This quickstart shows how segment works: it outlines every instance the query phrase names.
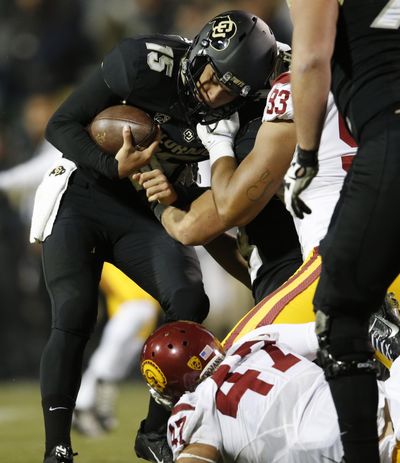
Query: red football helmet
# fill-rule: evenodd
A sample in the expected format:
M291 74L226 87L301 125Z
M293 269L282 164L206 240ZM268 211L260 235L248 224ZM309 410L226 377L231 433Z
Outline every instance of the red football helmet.
M168 405L174 404L185 391L193 391L199 381L205 377L205 373L211 373L224 357L225 352L217 338L200 324L187 321L179 321L166 324L157 329L147 340L144 345L141 356L141 372L150 388L151 392L156 391L161 398L167 399ZM164 401L160 401L165 405Z

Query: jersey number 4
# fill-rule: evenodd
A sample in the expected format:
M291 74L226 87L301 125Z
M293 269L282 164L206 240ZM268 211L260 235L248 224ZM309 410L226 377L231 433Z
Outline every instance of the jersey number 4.
M219 389L216 395L216 406L219 412L225 415L236 418L240 400L247 391L250 390L262 395L266 396L274 386L258 378L260 371L250 369L243 373L236 373L229 374L230 365L222 365L212 377L212 378L220 389L223 382L234 383L226 395ZM272 367L282 372L286 371L291 367L300 361L300 359L291 354L284 354L272 341L265 341L264 350L274 362ZM243 356L250 353L250 347L255 342L249 342L242 345L234 354Z

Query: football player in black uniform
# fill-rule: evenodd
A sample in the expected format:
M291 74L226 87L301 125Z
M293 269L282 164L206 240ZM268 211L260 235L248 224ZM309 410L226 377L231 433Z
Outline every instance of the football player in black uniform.
M144 192L135 189L128 177L146 162L153 153L156 143L144 151L136 151L131 142L129 131L124 130L124 144L114 157L101 151L88 135L86 128L95 115L108 106L124 103L140 107L151 115L161 126L161 139L158 152L151 160L157 162L177 189L192 185L191 164L207 157L207 152L196 136L195 125L199 122L209 123L227 117L239 108L243 125L252 117L252 101L264 97L277 55L276 42L268 26L255 16L235 11L220 15L209 22L209 31L218 41L207 44L217 48L217 59L211 61L204 52L188 63L191 43L177 36L153 35L125 39L109 53L95 72L67 98L49 121L46 136L77 168L71 175L66 191L63 195L51 233L43 242L43 267L53 312L52 330L41 360L41 389L46 438L45 463L71 463L73 459L70 436L71 418L80 382L83 352L96 320L98 286L103 262L110 261L160 302L168 321L181 319L202 322L208 313L208 299L204 291L198 262L192 249L184 247L168 236L148 207ZM156 403L151 400L148 416L141 426L135 444L136 451L143 459L171 462L171 455L165 439L166 414ZM291 265L276 286L286 279L294 270ZM260 107L255 103L254 114L260 114ZM62 175L63 169L57 169L54 173ZM190 194L184 199L190 201Z
M338 414L346 463L360 462L377 463L379 459L376 423L377 389L372 361L372 350L367 337L369 315L381 305L388 287L400 271L400 250L398 243L399 216L396 212L400 202L400 18L398 2L383 0L313 0L292 0L292 16L294 24L292 74L292 85L298 144L297 159L298 170L287 186L292 192L292 208L298 216L312 212L299 197L318 171L318 149L328 93L331 88L339 110L344 117L359 147L335 211L326 238L321 242L322 272L314 300L320 349L319 356L328 379Z

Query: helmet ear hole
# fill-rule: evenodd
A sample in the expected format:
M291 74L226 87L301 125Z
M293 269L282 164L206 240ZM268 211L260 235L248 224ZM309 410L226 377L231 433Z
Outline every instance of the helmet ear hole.
M182 345L186 347L188 344L188 343L186 340L182 342Z
M173 345L172 344L168 344L167 348L168 346L168 349L173 349Z

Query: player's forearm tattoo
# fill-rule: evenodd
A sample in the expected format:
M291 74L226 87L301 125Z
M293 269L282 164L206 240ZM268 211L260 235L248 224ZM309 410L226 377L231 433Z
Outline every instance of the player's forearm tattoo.
M267 191L271 187L274 182L272 175L269 169L262 173L258 180L252 186L247 189L247 196L249 200L254 201L258 201Z

